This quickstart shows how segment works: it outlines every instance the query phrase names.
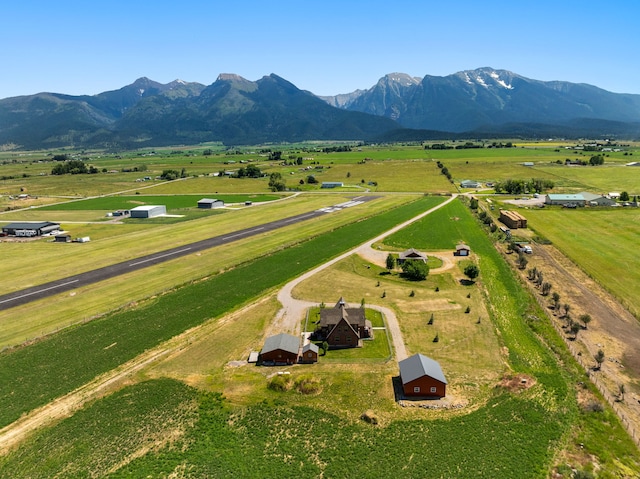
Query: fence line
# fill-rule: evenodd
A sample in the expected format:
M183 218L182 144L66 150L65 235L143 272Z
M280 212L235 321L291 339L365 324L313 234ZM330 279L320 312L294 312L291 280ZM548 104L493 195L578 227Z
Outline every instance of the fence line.
M551 323L565 343L574 358L585 370L590 380L596 387L607 402L618 416L623 426L637 446L640 448L640 438L637 433L634 423L629 417L626 411L621 408L616 398L606 387L598 375L592 373L592 364L586 364L585 360L570 341L565 332L554 318L551 317L547 311L547 304L543 303L543 298L539 295L537 290L528 283L528 287L533 290L534 296Z

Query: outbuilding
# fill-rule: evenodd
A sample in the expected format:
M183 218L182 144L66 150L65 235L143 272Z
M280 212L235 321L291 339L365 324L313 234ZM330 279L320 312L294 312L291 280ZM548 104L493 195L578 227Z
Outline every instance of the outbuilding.
M573 206L585 206L586 201L582 194L547 194L545 198L545 204L550 205Z
M70 234L57 234L55 237L55 242L65 243L69 243L72 241L71 236Z
M464 180L460 182L460 187L465 188L477 188L481 186L481 183L477 181L471 180Z
M342 187L345 185L341 182L322 182L321 187L322 188L335 188Z
M165 205L143 205L134 208L130 210L130 218L149 218L166 215L167 214Z
M203 198L197 202L197 207L201 209L210 209L224 207L224 201L217 199Z
M438 399L445 397L447 381L438 362L428 357L418 353L399 362L400 374L404 396L409 397L420 397Z
M298 360L300 342L298 337L285 333L281 333L274 336L268 337L265 341L264 345L260 353L260 361L263 363L286 364L295 364Z
M428 259L427 255L411 247L410 249L400 253L397 262L401 264L409 260L417 260L426 263Z
M2 227L2 232L4 236L31 237L41 236L53 233L60 230L60 224L51 222L15 222Z
M454 253L455 256L469 256L470 254L470 247L465 244L458 244Z
M300 357L300 363L316 363L318 360L319 347L316 344L309 342L302 349L302 353Z

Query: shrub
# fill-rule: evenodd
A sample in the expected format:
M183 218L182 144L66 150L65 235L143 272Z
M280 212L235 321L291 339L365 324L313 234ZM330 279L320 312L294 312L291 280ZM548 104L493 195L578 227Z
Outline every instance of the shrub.
M268 384L268 389L275 391L282 392L288 391L292 386L292 380L289 374L285 375L278 375L274 376Z
M321 391L321 387L320 380L316 378L309 375L303 375L296 379L295 383L295 387L298 392L302 394L316 394Z

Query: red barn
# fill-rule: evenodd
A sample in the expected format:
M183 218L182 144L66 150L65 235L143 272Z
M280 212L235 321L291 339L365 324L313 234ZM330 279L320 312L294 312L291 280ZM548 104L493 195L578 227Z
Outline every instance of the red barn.
M438 399L445 397L447 381L438 362L421 354L416 354L399 362L400 374L404 395L408 397L422 397Z

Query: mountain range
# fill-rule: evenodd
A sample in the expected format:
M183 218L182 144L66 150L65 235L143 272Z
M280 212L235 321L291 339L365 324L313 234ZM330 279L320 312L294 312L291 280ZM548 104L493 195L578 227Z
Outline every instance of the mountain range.
M318 140L349 140L380 141L486 137L615 137L631 139L640 137L640 95L614 93L589 85L557 81L547 82L529 79L505 70L482 68L441 77L428 75L421 79L401 73L387 74L369 89L328 97L318 97L273 74L253 82L233 74L222 74L209 86L177 80L164 85L142 77L124 88L91 96L74 96L55 93L43 93L0 100L0 144L5 148L52 148L65 146L123 148L185 144L219 141L231 145Z

